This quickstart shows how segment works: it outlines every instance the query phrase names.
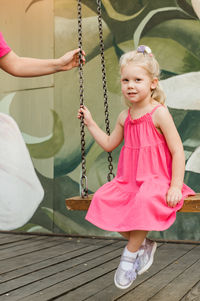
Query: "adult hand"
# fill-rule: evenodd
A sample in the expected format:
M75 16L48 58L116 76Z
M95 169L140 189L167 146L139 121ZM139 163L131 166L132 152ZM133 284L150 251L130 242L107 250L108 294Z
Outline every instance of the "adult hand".
M59 69L58 71L66 71L79 66L79 55L80 49L76 49L68 52L64 55L58 59L59 61L59 65L58 63ZM84 65L85 63L85 53L82 49L82 56L81 58Z

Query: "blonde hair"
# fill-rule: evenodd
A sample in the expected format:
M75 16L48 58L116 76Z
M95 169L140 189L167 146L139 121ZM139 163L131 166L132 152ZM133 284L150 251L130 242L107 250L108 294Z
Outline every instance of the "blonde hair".
M132 62L144 68L147 72L151 79L158 78L159 80L160 72L160 68L158 63L153 54L144 52L144 53L136 51L131 51L126 53L122 55L119 62L120 66L120 70L121 69L129 63ZM162 104L164 104L166 96L160 85L158 80L158 83L156 87L152 92L152 98L156 100L158 102ZM125 98L124 100L126 105L130 107L131 103Z

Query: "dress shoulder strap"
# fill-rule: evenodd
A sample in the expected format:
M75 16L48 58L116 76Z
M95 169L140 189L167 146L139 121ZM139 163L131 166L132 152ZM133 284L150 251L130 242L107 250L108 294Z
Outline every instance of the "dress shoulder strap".
M157 106L153 108L153 109L150 113L150 115L152 115L158 107L162 106L162 104L158 104Z

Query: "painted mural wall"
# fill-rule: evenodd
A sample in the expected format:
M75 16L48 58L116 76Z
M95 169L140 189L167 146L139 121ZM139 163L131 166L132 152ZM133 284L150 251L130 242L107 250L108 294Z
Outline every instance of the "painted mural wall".
M145 44L151 47L161 66L161 83L165 91L167 98L166 102L175 122L183 142L186 159L185 183L196 191L200 191L200 42L200 10L199 1L180 0L142 0L102 0L103 23L107 81L111 129L114 125L119 112L124 108L121 99L118 62L121 55L125 52L133 49L140 44ZM76 116L79 105L79 83L78 70L74 69L64 73L33 79L17 79L0 72L0 112L8 114L14 118L19 126L29 151L39 180L44 190L44 198L33 215L19 231L32 231L90 235L98 235L114 236L118 234L103 231L93 226L84 220L85 212L70 212L65 209L65 198L79 194L80 168L80 127ZM58 57L67 51L77 47L77 0L22 0L19 5L17 0L1 0L0 27L8 43L19 55L44 58L51 57ZM90 0L83 0L83 47L87 55L87 62L84 68L84 93L85 103L89 108L98 124L104 129L104 112L96 5L96 1ZM89 191L93 192L106 182L107 174L107 154L101 150L86 131L86 154ZM184 213L178 213L176 222L171 228L163 232L151 232L150 236L155 238L200 240L200 214ZM114 167L116 171L120 147L113 152ZM29 207L29 198L23 205ZM17 14L18 18L13 18Z
M56 120L56 113L54 109L54 76L46 76L38 78L16 78L0 70L0 112L10 115L17 123L30 153L38 177L43 176L53 181L54 157L46 151L48 145L53 140L53 127ZM43 230L40 224L38 216L41 209L39 208L34 217L33 222L29 220L42 200L42 204L48 207L53 207L53 192L45 191L44 198L42 197L43 193L37 181L31 165L30 159L27 154L15 124L4 115L5 122L1 123L1 146L0 150L1 154L1 170L0 193L1 199L0 208L1 220L5 221L1 224L1 229L15 229L17 225L29 222L23 229L27 229ZM1 0L0 21L0 29L7 43L18 55L41 58L50 58L54 56L54 4L53 0L41 1L37 3L30 0ZM53 232L53 222L47 220L49 230ZM14 175L7 178L5 177L4 170L9 172L5 175ZM40 180L44 191L46 187Z

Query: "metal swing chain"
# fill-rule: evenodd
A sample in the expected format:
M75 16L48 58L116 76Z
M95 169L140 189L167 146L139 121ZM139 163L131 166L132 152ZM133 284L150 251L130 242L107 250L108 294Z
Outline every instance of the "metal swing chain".
M82 51L82 13L81 0L78 0L78 7L77 5L78 13L78 47L80 48L79 57L79 75L80 95L80 109L84 104L84 94L83 75L83 70ZM88 197L88 189L86 173L86 168L85 149L85 131L84 118L83 113L80 120L80 125L81 145L81 151L82 167L81 182L80 180L81 188L81 197L84 198Z
M110 128L109 119L108 104L107 89L106 80L105 61L104 54L103 31L102 21L101 8L101 1L97 0L97 5L98 19L99 29L100 47L101 59L102 73L102 77L104 96L105 119L106 127L106 131L109 136L110 134ZM81 0L78 0L77 4L78 14L78 47L80 48L79 57L79 74L80 96L80 107L84 106L84 96L83 73L82 50L82 11ZM85 132L84 117L82 114L81 118L80 123L81 132L80 130L81 140L81 154L82 164L81 185L81 194L82 198L88 197L88 189L86 173L85 145ZM113 172L112 156L110 151L108 152L109 172L107 176L108 181L111 181L111 178L115 176Z
M107 91L106 74L105 62L104 51L103 30L102 20L101 5L101 0L97 0L97 4L98 22L99 35L100 43L100 50L101 58L102 78L103 87L104 101L105 117L106 131L109 136L110 134L110 124L109 120L108 101ZM107 180L110 181L112 180L110 179L115 177L113 171L112 156L110 151L109 153L108 151L108 164L109 172L107 176Z

